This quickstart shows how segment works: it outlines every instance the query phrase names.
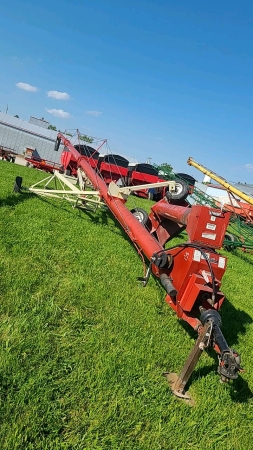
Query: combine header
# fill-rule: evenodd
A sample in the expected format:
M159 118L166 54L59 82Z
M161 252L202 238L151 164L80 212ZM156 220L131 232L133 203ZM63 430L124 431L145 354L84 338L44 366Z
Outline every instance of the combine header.
M120 187L112 181L108 186L99 174L70 142L59 132L55 148L56 152L62 142L71 154L84 179L95 191L100 203L104 203L116 218L139 252L148 259L148 265L145 276L139 279L145 287L149 280L151 273L159 279L166 293L165 299L180 319L186 321L199 334L196 343L179 375L168 373L164 374L168 380L175 395L189 402L190 397L186 390L186 385L204 349L210 347L214 348L218 355L218 371L222 381L226 382L237 378L240 371L240 358L236 351L229 347L221 331L221 319L219 311L225 297L221 290L221 281L226 269L226 258L220 255L217 251L222 245L224 237L230 218L230 212L223 212L219 209L200 205L191 207L179 205L178 192L175 196L177 205L173 204L173 196L175 192L175 181L169 181L157 184L168 187L164 198L152 206L150 214L139 208L129 211L125 205L128 195L137 189L143 189L144 185ZM165 244L179 234L184 229L188 235L188 242L169 248L165 248ZM85 203L86 199L86 191L80 191L73 194L78 196L79 200ZM38 189L34 186L31 191L46 195L46 190ZM158 187L156 183L148 185L144 188ZM54 191L47 190L48 194L54 195ZM181 199L184 203L185 196Z

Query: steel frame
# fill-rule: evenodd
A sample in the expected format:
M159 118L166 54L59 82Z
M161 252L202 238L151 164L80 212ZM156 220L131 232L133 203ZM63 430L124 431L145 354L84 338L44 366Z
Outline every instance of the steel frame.
M90 209L92 205L93 208L102 207L106 208L105 202L101 199L99 191L91 190L84 190L85 184L83 181L79 189L76 185L78 181L78 179L61 174L56 170L53 175L51 175L36 183L29 188L29 191L35 194L47 197L51 197L61 199L68 201L72 203L74 207L81 207L86 209ZM80 170L79 172L79 184L82 179ZM57 182L61 185L62 189L57 189ZM53 183L55 185L54 189L49 185ZM42 185L44 187L38 187Z

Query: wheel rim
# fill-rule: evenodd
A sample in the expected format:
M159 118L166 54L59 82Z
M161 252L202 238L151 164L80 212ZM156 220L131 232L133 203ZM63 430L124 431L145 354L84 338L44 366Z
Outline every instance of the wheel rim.
M142 213L143 212L138 211L134 213L134 215L140 223L143 223L144 219L144 217Z
M175 183L175 190L177 194L181 194L183 190L183 187L181 183Z

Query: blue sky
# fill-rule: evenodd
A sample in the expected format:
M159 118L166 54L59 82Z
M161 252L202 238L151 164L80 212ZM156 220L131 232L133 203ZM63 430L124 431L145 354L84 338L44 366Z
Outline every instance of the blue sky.
M189 156L231 181L253 182L253 1L184 0L180 1L87 0L27 2L1 0L0 49L1 60L0 83L0 111L5 112L8 103L8 113L28 121L30 116L43 117L59 129L76 129L93 136L107 138L112 151L144 162L149 156L154 163L169 162L176 171L190 173L200 180L203 174L188 166L186 162Z

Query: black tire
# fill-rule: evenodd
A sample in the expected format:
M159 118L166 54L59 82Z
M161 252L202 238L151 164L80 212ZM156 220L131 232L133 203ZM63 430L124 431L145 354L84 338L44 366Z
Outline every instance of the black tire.
M145 226L148 223L149 219L148 213L143 209L141 208L135 208L130 211L134 216L141 224Z
M228 242L224 244L223 247L225 250L229 251L233 250L236 246L233 244L238 241L236 236L232 234L227 232L224 237L224 241L226 241ZM231 245L230 243L231 241Z
M190 175L183 173L176 173L175 175L176 179L180 179L180 180L182 179L188 183L188 185L193 186L194 186L196 181L195 178L194 178Z
M188 184L183 180L175 179L175 191L169 191L169 188L166 188L166 197L173 202L174 201L178 202L179 201L184 201L187 197L189 193Z

